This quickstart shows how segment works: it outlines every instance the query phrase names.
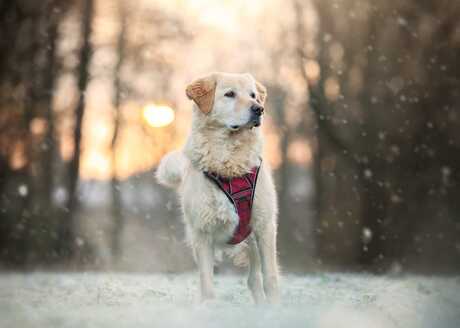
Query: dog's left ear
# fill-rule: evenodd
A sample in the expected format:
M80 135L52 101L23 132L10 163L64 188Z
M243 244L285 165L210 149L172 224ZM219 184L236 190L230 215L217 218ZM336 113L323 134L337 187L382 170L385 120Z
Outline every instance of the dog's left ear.
M262 105L264 105L267 95L267 90L265 86L260 83L261 82L256 81L257 97L257 101Z
M194 101L199 108L203 113L208 114L212 110L214 102L216 83L216 79L214 75L210 75L205 77L197 79L187 86L186 90L186 94L188 98Z

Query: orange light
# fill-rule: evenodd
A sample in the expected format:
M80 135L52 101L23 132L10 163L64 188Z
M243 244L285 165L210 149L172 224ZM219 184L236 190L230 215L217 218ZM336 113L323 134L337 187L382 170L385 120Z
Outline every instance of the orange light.
M143 112L143 117L147 124L152 127L157 128L163 127L168 125L172 123L175 118L175 114L173 109L167 106L163 105L148 104L144 107Z
M101 152L93 151L85 156L84 164L84 168L91 171L93 175L98 177L102 179L110 177L111 170L111 166L110 159L107 155Z

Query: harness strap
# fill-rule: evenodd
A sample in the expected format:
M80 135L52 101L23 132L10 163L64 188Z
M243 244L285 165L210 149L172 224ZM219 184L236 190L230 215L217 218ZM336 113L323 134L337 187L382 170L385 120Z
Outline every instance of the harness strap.
M239 223L233 234L232 238L228 242L228 244L238 244L248 237L252 230L250 224L253 200L254 200L255 190L259 171L261 164L259 166L252 168L251 172L239 177L228 178L220 176L215 173L204 171L204 175L217 185L224 193L233 205L239 217Z

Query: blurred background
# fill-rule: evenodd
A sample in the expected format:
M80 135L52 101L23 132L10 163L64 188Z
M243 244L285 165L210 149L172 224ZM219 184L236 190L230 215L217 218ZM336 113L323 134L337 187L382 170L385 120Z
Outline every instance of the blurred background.
M184 241L184 231L176 195L155 183L154 173L160 157L183 144L190 126L191 106L183 91L189 81L210 71L250 72L268 88L267 114L263 126L266 137L265 157L274 170L279 197L279 252L283 271L300 273L327 270L385 272L459 273L460 269L460 73L460 4L454 1L266 0L137 0L5 0L0 2L0 270L106 270L160 272L180 272L194 269L193 259Z

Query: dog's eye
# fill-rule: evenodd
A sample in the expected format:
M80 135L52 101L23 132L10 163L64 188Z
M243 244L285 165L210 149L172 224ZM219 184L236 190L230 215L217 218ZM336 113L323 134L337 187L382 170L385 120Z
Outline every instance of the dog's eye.
M251 92L250 95L251 98L255 98L256 96L254 92Z
M229 91L224 94L225 97L234 98L236 95L234 91Z

